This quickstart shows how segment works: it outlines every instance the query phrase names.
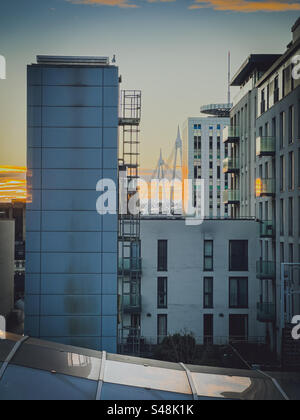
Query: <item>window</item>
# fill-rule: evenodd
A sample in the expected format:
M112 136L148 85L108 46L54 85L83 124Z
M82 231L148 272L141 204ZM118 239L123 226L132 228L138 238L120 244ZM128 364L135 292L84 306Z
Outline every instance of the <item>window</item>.
M166 240L159 240L158 243L158 271L163 272L169 271L168 270L168 241Z
M289 198L289 216L288 220L289 228L289 236L293 236L294 232L294 220L293 201L293 197Z
M295 123L294 114L295 116L294 110L295 112L294 106L291 106L289 109L289 144L293 143L294 141L294 121Z
M204 308L207 309L212 309L213 307L213 278L209 277L205 277L204 280Z
M264 88L261 92L261 114L265 112L266 108L265 95L265 91Z
M280 115L280 148L283 148L285 143L285 112L282 112Z
M292 87L291 66L288 66L287 68L283 70L283 81L282 79L283 85L283 97L289 94L291 90Z
M272 121L272 135L274 138L276 142L277 131L276 128L276 118L273 118Z
M281 199L280 202L280 234L282 237L285 233L285 222L284 217L285 219L284 204L284 199Z
M214 319L212 314L205 314L203 320L204 341L204 344L213 344L213 338L214 332L213 323L213 319Z
M274 103L277 103L279 100L279 76L276 76L275 80L274 81Z
M205 240L207 241L204 241L204 271L213 271L213 241L209 240Z
M248 315L230 315L229 318L229 331L230 339L232 340L236 339L243 340L247 340L248 338Z
M289 155L289 190L293 190L294 188L294 167L295 169L294 162L294 152L290 152Z
M167 315L158 315L157 322L157 340L158 344L161 344L165 337L166 338L167 336L167 326L168 322Z
M230 288L229 299L229 304L230 308L238 308L236 309L248 308L248 278L230 278L230 285L229 290Z
M167 291L168 279L165 277L161 277L159 278L158 279L158 309L166 309L168 305L168 296Z
M285 258L284 245L284 244L282 241L280 244L280 263L284 263L285 261L284 262Z
M233 240L235 241L230 241L229 252L229 271L248 271L248 241L246 240Z
M198 145L198 139L196 135L194 138L194 150L197 151Z
M283 154L280 158L280 191L284 191L285 187L285 157Z

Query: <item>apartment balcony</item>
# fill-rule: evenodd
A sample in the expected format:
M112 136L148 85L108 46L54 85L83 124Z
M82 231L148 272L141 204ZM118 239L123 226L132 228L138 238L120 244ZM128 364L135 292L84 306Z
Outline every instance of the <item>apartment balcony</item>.
M129 258L124 257L119 259L119 263L118 270L120 275L124 274L123 273L123 271L125 275L130 273L131 272L141 272L142 270L142 259L140 258L133 258L127 257Z
M136 313L140 313L142 309L142 299L140 294L130 294L126 295L122 295L122 302L123 312L126 313L131 314Z
M259 198L268 197L272 197L275 195L276 189L276 183L275 179L271 178L267 179L261 179L259 177L256 181L256 197Z
M228 173L238 173L240 169L239 160L234 158L225 158L223 162L223 171L225 174Z
M238 143L240 140L240 130L239 126L226 126L223 132L223 142L226 143Z
M257 319L258 321L263 323L274 322L276 321L276 305L272 303L258 303L257 306Z
M258 137L256 140L256 154L258 157L269 156L274 156L275 154L276 149L275 142L275 137Z
M272 261L267 261L261 260L257 262L257 278L261 279L262 280L272 280L276 278L276 263Z
M260 222L260 237L263 238L274 238L275 236L275 227L273 221L264 221Z
M226 204L239 204L240 202L240 191L238 190L225 190L223 194L223 203Z

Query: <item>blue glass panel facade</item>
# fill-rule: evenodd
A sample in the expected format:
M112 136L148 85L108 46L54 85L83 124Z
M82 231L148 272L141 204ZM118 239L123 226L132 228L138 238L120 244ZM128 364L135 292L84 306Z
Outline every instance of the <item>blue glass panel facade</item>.
M90 66L49 66L45 65L28 66L28 187L32 200L27 206L26 276L25 329L28 335L68 344L113 352L117 351L117 241L118 221L117 216L99 216L96 211L96 201L100 194L96 189L97 182L102 178L111 178L117 182L118 172L118 110L119 82L118 69L112 66L95 68Z

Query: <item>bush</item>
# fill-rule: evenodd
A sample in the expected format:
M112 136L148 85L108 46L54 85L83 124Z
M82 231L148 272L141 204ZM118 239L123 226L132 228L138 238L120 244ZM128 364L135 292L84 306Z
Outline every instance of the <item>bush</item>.
M177 334L171 335L165 338L161 344L157 346L156 351L155 349L154 357L159 360L173 362L178 363L182 362L183 363L191 364L195 363L197 350L196 341L192 333L186 333L182 334L178 333Z

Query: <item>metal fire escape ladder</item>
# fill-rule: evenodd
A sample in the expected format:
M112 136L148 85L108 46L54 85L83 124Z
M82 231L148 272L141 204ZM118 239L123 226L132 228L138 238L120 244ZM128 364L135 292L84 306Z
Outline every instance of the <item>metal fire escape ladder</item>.
M121 106L119 122L121 129L120 138L121 142L120 147L121 154L120 159L120 172L126 173L126 179L120 177L120 182L124 183L127 190L125 212L120 211L119 216L119 281L120 304L119 353L139 354L140 350L140 323L141 301L141 255L140 232L140 212L133 214L129 211L129 202L138 192L137 180L139 179L140 153L140 142L139 138L140 132L141 106L141 91L132 90L126 90L121 92Z

